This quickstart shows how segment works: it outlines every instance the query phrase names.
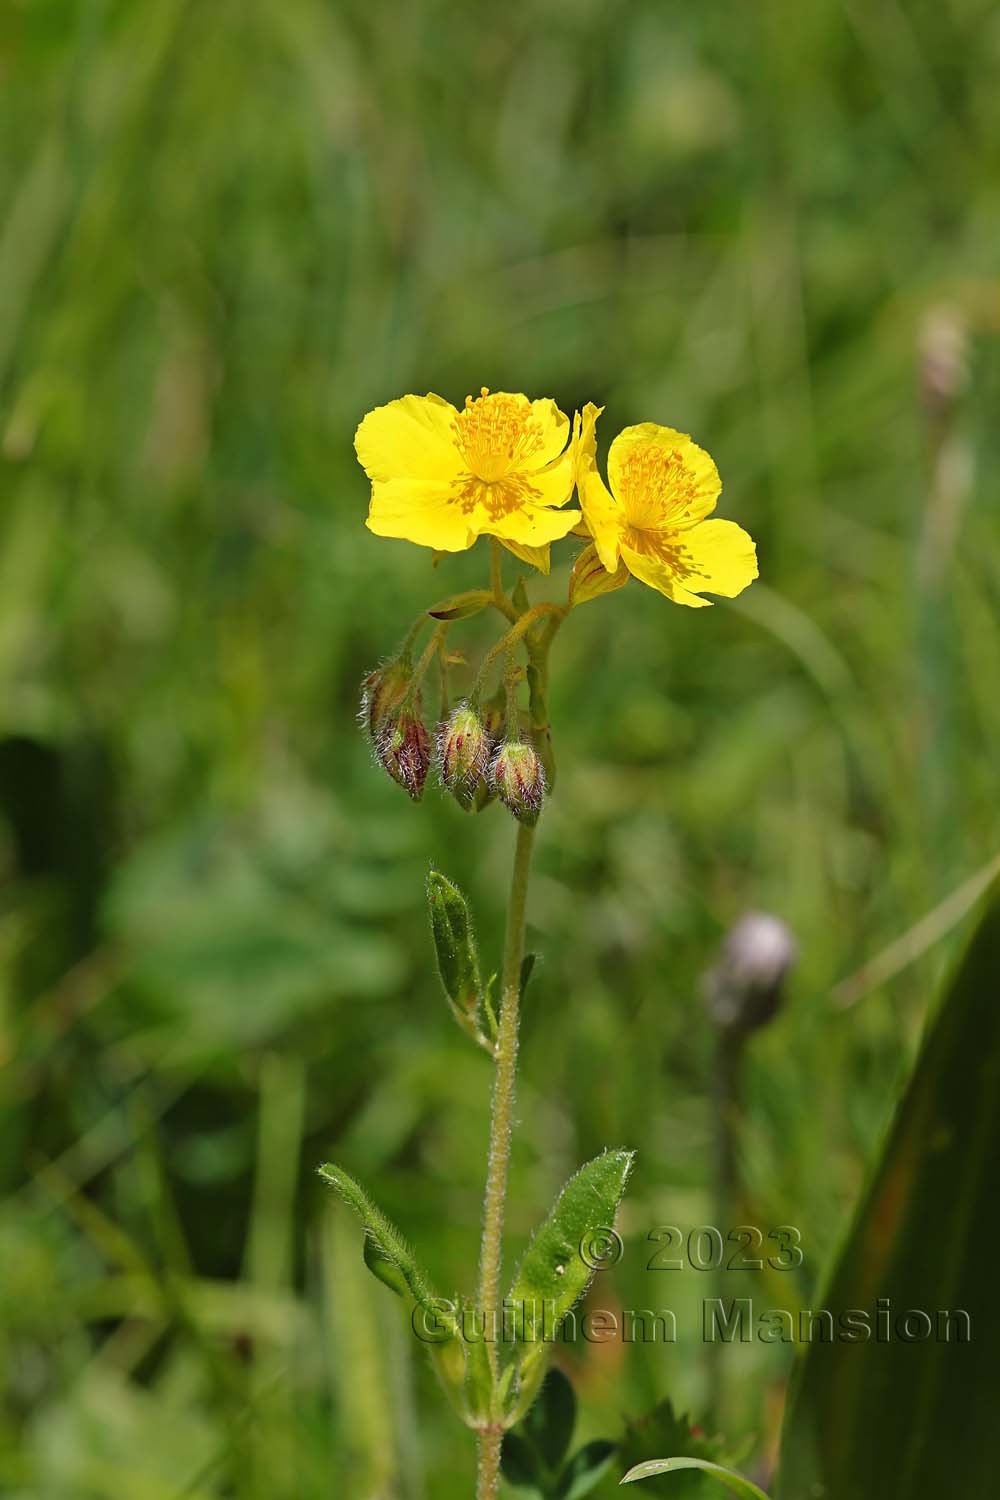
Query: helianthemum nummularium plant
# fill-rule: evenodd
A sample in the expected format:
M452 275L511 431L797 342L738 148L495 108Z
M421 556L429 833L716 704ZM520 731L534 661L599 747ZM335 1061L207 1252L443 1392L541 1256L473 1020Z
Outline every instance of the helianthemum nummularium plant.
M536 826L555 777L548 709L549 655L555 636L575 607L639 580L680 605L703 606L705 592L734 597L757 576L754 542L737 524L710 517L722 488L713 460L685 434L649 422L626 428L610 444L606 485L595 460L598 408L590 404L570 422L552 400L484 389L458 408L435 395L402 397L367 414L356 432L356 452L371 482L369 529L444 553L463 551L488 537L489 559L482 586L436 602L412 625L396 655L365 678L360 714L380 764L417 801L435 759L443 786L467 812L478 813L497 799L518 822L499 990L483 979L469 908L461 892L436 870L428 878L428 898L439 972L455 1020L494 1062L493 1096L477 1286L467 1299L439 1299L403 1239L358 1184L337 1166L325 1166L322 1173L357 1212L365 1228L365 1258L373 1272L405 1298L459 1416L477 1433L477 1496L489 1500L497 1494L503 1434L524 1415L540 1388L557 1327L590 1283L592 1270L581 1250L591 1233L611 1224L633 1163L631 1151L608 1150L571 1177L531 1242L506 1292L502 1290L502 1249L521 1002L530 965L523 951L529 871ZM465 684L462 698L431 726L426 712L431 670L448 698L450 677L464 661L452 649L449 632L463 620L487 610L500 615L501 631ZM552 543L578 537L566 598L531 603L522 576L509 592L503 582L502 549L541 574L550 573Z

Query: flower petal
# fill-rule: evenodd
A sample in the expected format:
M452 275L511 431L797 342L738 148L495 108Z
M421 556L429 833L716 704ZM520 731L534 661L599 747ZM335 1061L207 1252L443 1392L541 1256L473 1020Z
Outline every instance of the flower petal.
M658 590L674 602L692 607L703 607L711 602L697 596L704 591L735 598L758 574L755 545L751 537L735 523L723 520L710 520L675 534L643 533L641 549L631 545L622 547L622 556L630 572L641 581ZM636 540L637 533L629 532L630 541Z
M492 535L505 542L511 541L530 546L542 546L566 536L580 520L580 512L575 510L553 509L529 502L504 514L491 516L483 507L477 506L470 518L478 533Z
M578 475L578 490L584 518L603 566L611 573L615 572L619 562L623 517L621 508L608 490L596 468L582 469Z
M530 503L535 506L561 507L568 501L573 491L575 480L575 469L572 451L568 447L564 453L539 471L525 474L525 480L531 487Z
M535 399L530 402L533 422L539 427L541 445L536 454L538 466L543 467L559 456L565 447L570 431L569 419L550 398Z
M501 544L518 559L535 567L544 575L549 575L551 566L549 543L542 546L532 546L502 538Z
M698 523L714 509L721 490L721 481L713 459L686 434L652 423L643 423L623 429L612 442L608 457L608 473L610 488L632 522L647 528L662 526L669 529L683 529Z
M575 412L571 448L573 454L575 471L578 484L581 474L596 466L596 423L604 408L588 402L581 412Z
M473 518L455 503L450 485L439 480L395 478L387 481L373 481L371 502L366 525L376 535L399 538L443 552L455 552L471 547L480 531L471 524Z
M355 448L360 462L373 482L401 478L450 482L462 469L462 456L457 444L453 426L458 414L452 405L434 394L423 396L407 395L369 412L359 425L355 437Z

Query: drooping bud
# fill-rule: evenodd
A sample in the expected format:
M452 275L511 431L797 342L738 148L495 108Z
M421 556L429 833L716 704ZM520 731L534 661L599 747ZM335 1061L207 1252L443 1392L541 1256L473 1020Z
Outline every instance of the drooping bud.
M397 657L372 671L363 679L359 711L359 720L373 738L377 738L380 728L390 714L402 704L412 676L412 664L407 657Z
M503 736L505 720L506 695L501 685L493 697L483 705L481 716L491 755ZM473 803L474 812L480 812L495 799L496 791L487 767L476 788Z
M429 735L423 723L411 708L405 708L398 713L383 719L375 736L375 749L379 760L390 776L407 791L414 801L420 801L431 760L431 747Z
M472 807L478 786L488 765L491 743L481 713L467 701L458 704L440 732L438 748L442 782L466 811Z
M798 956L797 944L786 924L773 914L752 911L738 921L726 937L717 965L706 975L705 992L709 1012L720 1030L744 1035L772 1020L780 1006L784 981Z
M545 774L539 755L531 745L520 741L506 741L497 751L490 768L491 785L511 813L520 821L529 826L536 825L541 810L545 789Z

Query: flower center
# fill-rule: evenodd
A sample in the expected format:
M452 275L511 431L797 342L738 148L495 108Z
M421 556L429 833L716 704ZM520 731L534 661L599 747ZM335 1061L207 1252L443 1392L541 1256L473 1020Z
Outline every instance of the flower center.
M683 521L687 512L698 499L698 476L686 465L680 450L649 443L632 446L619 469L618 482L619 497L630 526L641 531L661 529Z
M521 467L543 444L541 425L533 419L530 403L525 398L501 394L491 394L484 386L478 398L466 397L465 405L453 424L458 445L463 454L470 476L488 485L507 476L510 470Z

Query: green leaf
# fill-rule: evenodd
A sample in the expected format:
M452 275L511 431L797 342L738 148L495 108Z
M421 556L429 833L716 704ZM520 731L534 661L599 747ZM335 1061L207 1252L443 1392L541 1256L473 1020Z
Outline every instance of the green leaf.
M634 1161L634 1152L610 1150L584 1165L564 1186L551 1212L530 1243L506 1299L515 1332L516 1351L524 1373L536 1371L565 1316L589 1285L595 1270L582 1250L611 1228Z
M494 1044L498 1041L499 1029L498 1020L492 997L499 975L494 972L489 978L482 994L481 1013L486 1029L486 1034Z
M748 1500L769 1500L763 1491L741 1475L708 1461L690 1457L677 1457L660 1460L653 1460L642 1463L629 1470L619 1483L624 1484L639 1481L663 1474L687 1470L699 1470L711 1475L734 1493Z
M476 940L468 903L459 888L438 871L431 868L427 878L427 899L438 970L444 990L454 1016L462 1028L479 1040L481 1036L478 1014L482 997L482 985Z
M559 1500L580 1500L592 1490L608 1470L618 1450L616 1442L604 1439L595 1439L576 1452L563 1472L557 1494Z
M365 1264L375 1277L381 1281L398 1295L405 1298L409 1290L405 1277L399 1267L382 1251L377 1242L366 1229L364 1234L363 1255Z
M537 954L530 952L525 954L521 964L520 973L520 995L522 1002L538 958Z
M658 1456L665 1452L705 1462L716 1462L720 1456L719 1444L694 1428L689 1415L676 1413L671 1399L664 1399L642 1417L628 1420L620 1446L620 1458L626 1468L631 1469L648 1460L660 1461ZM695 1471L678 1478L663 1480L653 1479L649 1485L650 1491L684 1500L700 1500L709 1484Z
M367 1265L380 1280L402 1295L409 1294L415 1303L439 1320L442 1316L440 1299L436 1298L413 1254L395 1226L369 1198L362 1187L345 1172L334 1164L323 1164L318 1173L354 1211L362 1222L366 1235L364 1257Z
M982 1496L996 1492L996 1351L1000 1343L1000 1300L995 1296L997 1167L1000 1156L1000 899L994 895L929 1030L871 1182L820 1303L833 1314L833 1341L811 1340L790 1401L779 1470L779 1494L792 1500L811 1495L856 1500L915 1500L930 1496Z
M516 1487L532 1489L536 1494L543 1494L543 1478L538 1461L538 1457L530 1443L516 1432L509 1431L504 1434L501 1452L501 1471L507 1482Z
M476 1337L470 1332L476 1328L476 1317L463 1319L465 1335L461 1341L465 1359L464 1386L465 1405L473 1420L490 1419L496 1403L495 1396L494 1374L489 1355L489 1347L484 1337ZM465 1312L475 1311L466 1303Z
M452 621L467 619L479 613L493 602L493 595L489 590L477 589L452 595L429 608L427 612L434 619Z
M562 1463L571 1441L576 1419L576 1399L571 1383L561 1370L552 1367L546 1375L538 1396L523 1420L521 1432L539 1453L548 1470L557 1471Z

